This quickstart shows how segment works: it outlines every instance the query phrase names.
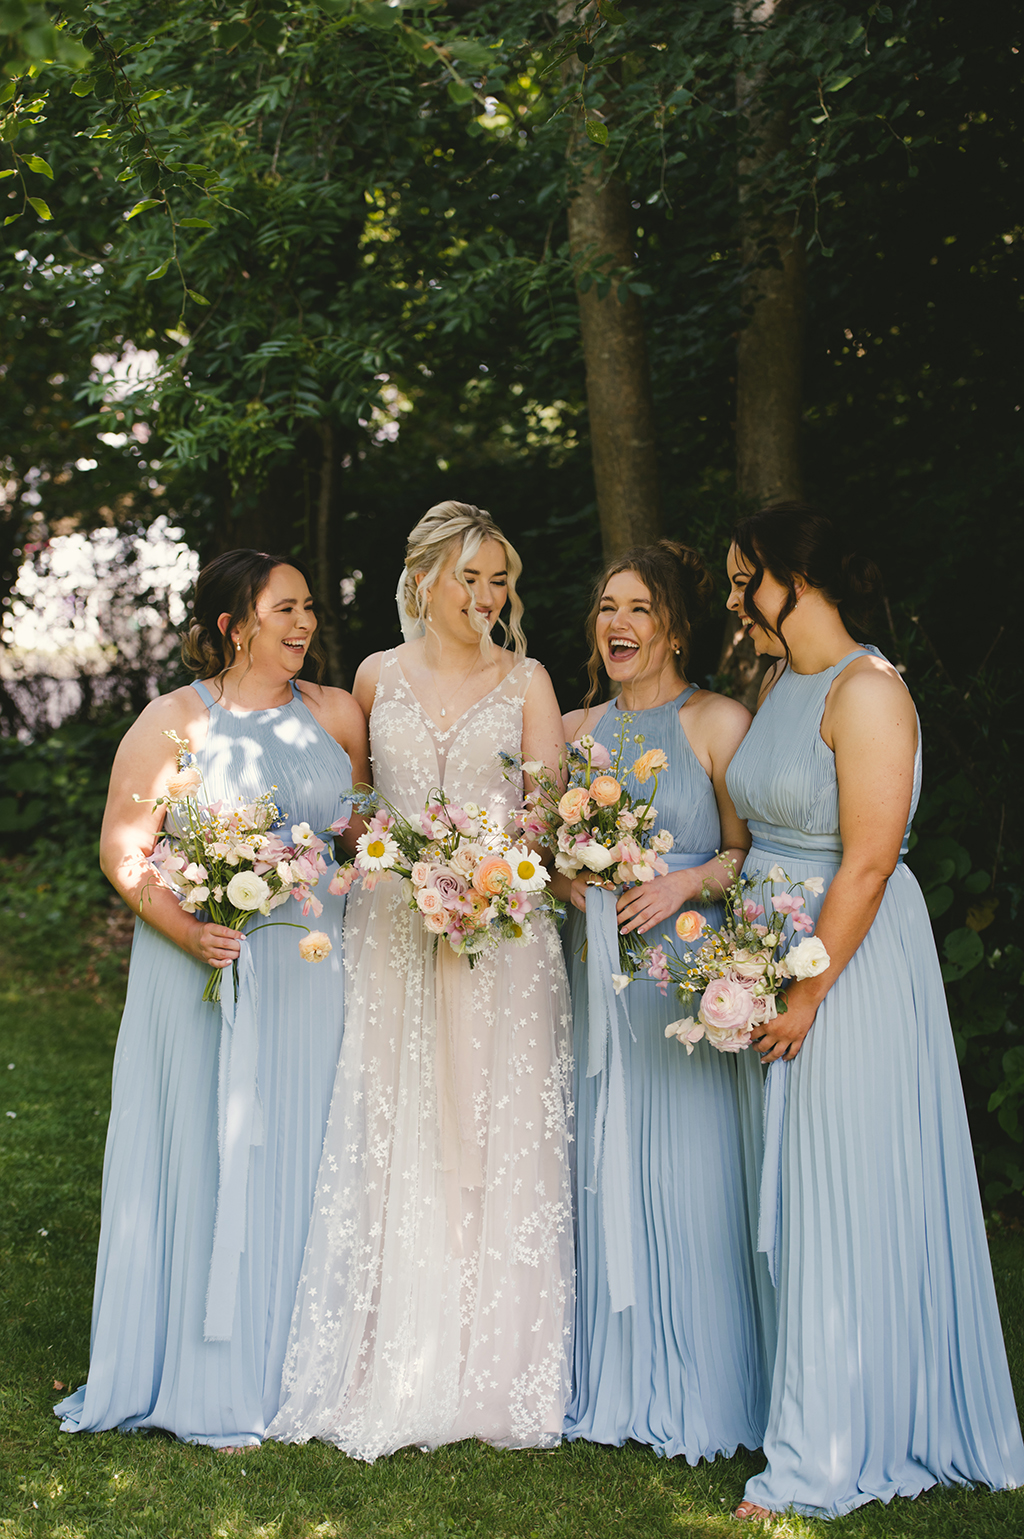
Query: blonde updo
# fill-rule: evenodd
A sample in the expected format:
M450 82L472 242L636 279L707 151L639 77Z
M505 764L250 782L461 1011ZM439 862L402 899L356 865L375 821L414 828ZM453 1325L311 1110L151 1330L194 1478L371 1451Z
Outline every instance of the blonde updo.
M660 632L667 634L679 647L672 660L682 682L688 664L692 631L707 618L714 589L713 580L700 553L681 543L662 538L653 544L631 548L606 566L595 587L586 626L586 635L591 650L587 666L589 686L583 705L589 707L598 695L602 661L596 638L597 619L604 590L611 577L621 572L634 572L651 595L651 612Z
M311 575L302 560L246 549L228 551L206 564L197 577L192 606L193 618L181 642L181 653L184 665L201 679L215 678L234 665L237 659L231 632L237 630L243 642L249 668L251 664L251 644L259 629L256 604L276 566L287 565L299 570L312 592ZM325 661L324 652L314 631L307 652L315 664L318 681L322 677ZM224 633L219 630L218 619L225 612L230 618Z
M485 541L494 540L504 548L510 613L508 622L501 620L506 645L511 643L518 660L526 656L526 640L521 627L523 604L517 593L516 582L522 570L522 563L514 548L488 513L472 505L454 501L446 501L431 508L411 531L407 543L404 584L400 591L400 606L407 619L425 629L429 590L438 580L453 555L457 555L454 574L463 584L469 597L471 593L462 573ZM481 652L486 657L490 641L490 631L481 625ZM470 609L471 623L478 624L475 609Z

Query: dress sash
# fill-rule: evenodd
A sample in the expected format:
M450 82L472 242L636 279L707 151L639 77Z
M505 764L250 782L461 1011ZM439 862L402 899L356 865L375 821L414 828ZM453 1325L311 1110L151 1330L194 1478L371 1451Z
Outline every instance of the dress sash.
M594 1190L599 1190L611 1309L617 1313L636 1304L633 1258L633 1232L630 1147L624 1057L624 1032L632 1033L624 995L614 991L611 975L619 973L619 947L616 908L617 893L592 884L586 894L588 1014L587 1078L599 1077L594 1131ZM716 851L696 853L676 852L663 857L671 872L707 864Z

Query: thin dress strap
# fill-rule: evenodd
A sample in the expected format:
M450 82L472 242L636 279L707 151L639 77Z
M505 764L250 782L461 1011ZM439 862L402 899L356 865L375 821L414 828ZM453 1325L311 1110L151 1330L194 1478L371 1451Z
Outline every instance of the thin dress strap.
M191 686L199 695L204 704L211 709L216 703L209 689L203 681L195 680L191 682Z
M681 708L695 693L699 691L699 686L695 684L690 684L680 693L672 703L677 708Z
M831 670L833 675L837 675L847 667L848 665L862 656L875 655L866 648L860 647L843 657Z

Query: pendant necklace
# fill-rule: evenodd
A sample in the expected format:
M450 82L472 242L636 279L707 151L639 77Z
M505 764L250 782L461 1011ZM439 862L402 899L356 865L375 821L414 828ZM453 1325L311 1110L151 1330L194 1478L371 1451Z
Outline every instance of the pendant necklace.
M480 658L475 658L463 678L448 698L447 705L450 706L452 701L467 681L479 662ZM435 695L440 705L440 717L445 720L447 715L446 705L441 696L433 669L427 664L435 691Z

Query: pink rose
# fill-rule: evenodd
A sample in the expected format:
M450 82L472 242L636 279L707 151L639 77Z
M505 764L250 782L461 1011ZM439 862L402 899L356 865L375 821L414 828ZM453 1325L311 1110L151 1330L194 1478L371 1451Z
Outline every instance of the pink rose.
M752 994L737 981L726 977L714 981L705 991L701 999L699 1010L701 1019L709 1030L731 1032L742 1030L748 1026L753 1008Z
M444 905L441 894L434 887L427 887L418 892L416 896L416 902L420 912L426 916L443 914Z
M424 923L426 928L429 932L438 935L445 933L447 921L443 911L439 913L429 913L424 916Z
M452 907L456 901L466 890L466 883L457 875L445 867L438 867L433 869L428 879L428 890L433 890L438 893L446 907Z

